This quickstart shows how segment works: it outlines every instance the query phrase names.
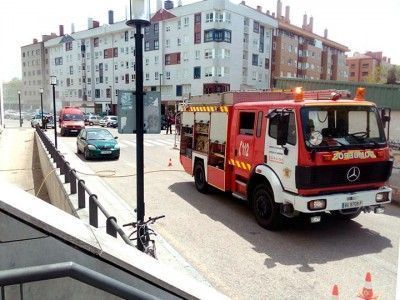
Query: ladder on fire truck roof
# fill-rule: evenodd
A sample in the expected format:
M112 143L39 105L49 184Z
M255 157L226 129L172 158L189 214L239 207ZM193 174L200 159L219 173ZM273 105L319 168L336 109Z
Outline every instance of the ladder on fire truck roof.
M264 90L260 91L233 91L215 94L208 94L197 96L192 96L186 104L190 106L205 105L231 105L242 102L276 101L283 100L294 100L295 96L294 90ZM303 100L331 100L339 98L344 99L350 99L351 93L345 90L326 89L328 90L317 90L303 91Z

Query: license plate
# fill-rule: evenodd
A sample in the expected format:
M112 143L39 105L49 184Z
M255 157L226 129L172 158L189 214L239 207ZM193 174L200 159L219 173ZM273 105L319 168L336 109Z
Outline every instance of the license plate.
M77 132L77 130L73 129L69 131L73 132Z
M101 154L110 154L113 152L109 151L101 151Z
M342 209L346 209L350 208L361 207L362 205L362 201L351 201L343 203L342 204Z

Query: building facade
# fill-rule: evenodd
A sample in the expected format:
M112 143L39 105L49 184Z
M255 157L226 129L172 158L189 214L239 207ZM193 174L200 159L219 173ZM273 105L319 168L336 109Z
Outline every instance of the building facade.
M290 6L285 6L285 15L282 14L282 2L278 0L277 5L277 12L271 14L278 20L278 28L274 30L273 38L272 59L272 77L293 77L309 79L336 80L348 80L348 72L345 60L345 52L349 51L348 47L328 39L328 32L326 28L323 37L313 33L313 17L308 18L306 14L303 17L303 23L301 28L290 23Z
M50 90L49 83L49 60L48 51L44 46L45 42L58 36L54 33L50 35L43 35L40 42L36 39L34 39L32 44L21 47L22 82L21 101L25 107L31 109L40 108L40 89L43 88L43 92L44 106L47 110L51 108L51 104L49 101Z
M386 78L385 75L391 66L391 59L384 56L382 52L373 52L369 51L364 54L356 53L355 52L353 56L346 59L346 63L349 69L349 81L356 82L361 82L380 83L385 82Z
M162 100L167 103L179 101L193 95L231 90L256 89L266 89L270 87L270 76L272 32L277 25L276 20L262 12L242 4L237 5L225 0L208 0L181 6L174 7L172 1L165 1L164 7L159 0L156 13L152 16L151 25L144 30L144 82L145 90L161 91ZM44 43L49 56L50 75L56 75L58 80L56 96L58 108L68 105L82 105L90 107L94 104L96 111L106 111L113 102L111 108L114 113L119 90L133 90L135 86L134 30L125 25L125 21L114 23L113 13L109 12L109 23L102 26L89 18L87 30L59 36Z

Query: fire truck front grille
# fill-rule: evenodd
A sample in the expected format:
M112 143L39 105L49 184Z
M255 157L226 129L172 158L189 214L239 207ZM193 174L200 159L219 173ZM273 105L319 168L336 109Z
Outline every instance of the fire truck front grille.
M392 170L393 162L391 161L384 161L386 162L368 163L364 164L346 165L324 166L313 166L309 167L305 166L296 166L296 187L299 189L306 189L321 188L350 185L359 184L365 184L379 182L384 182L389 179Z

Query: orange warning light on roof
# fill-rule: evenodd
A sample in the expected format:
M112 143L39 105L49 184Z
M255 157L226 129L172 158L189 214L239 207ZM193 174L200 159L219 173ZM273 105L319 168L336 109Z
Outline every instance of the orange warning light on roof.
M304 98L304 93L302 89L302 87L296 87L295 90L295 101L298 102L302 102Z
M365 99L365 89L366 88L358 87L356 91L356 94L354 100L359 101L364 101Z

